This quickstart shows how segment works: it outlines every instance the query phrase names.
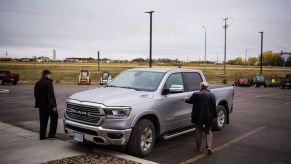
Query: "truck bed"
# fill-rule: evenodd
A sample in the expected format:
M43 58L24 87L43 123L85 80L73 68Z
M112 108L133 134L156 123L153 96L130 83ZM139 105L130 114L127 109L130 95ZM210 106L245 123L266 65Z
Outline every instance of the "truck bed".
M209 89L215 89L227 87L230 87L232 85L222 84L211 84L210 86L209 84Z

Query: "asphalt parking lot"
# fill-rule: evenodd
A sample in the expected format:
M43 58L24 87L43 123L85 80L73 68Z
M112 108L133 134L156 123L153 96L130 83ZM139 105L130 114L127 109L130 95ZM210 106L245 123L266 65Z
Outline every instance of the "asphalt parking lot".
M208 156L203 153L199 154L195 152L195 145L194 134L189 134L166 141L161 141L157 142L151 155L145 159L161 163L224 163L268 163L285 164L290 163L291 159L291 89L265 88L252 88L235 88L235 108L231 116L230 124L226 126L224 130L213 133L214 155ZM11 93L0 94L0 121L36 132L38 131L38 110L34 108L33 86L29 85L6 85L0 87L0 89L9 89ZM73 93L84 90L96 87L96 86L57 85L56 85L55 90L58 103L58 107L60 119L63 117L65 99ZM63 133L63 129L59 126L58 133L59 139L70 142L72 140ZM87 149L91 149L90 145Z

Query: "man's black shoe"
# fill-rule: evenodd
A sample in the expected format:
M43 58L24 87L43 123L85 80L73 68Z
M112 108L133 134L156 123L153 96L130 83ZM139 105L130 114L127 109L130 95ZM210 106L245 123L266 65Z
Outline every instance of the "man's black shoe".
M55 136L49 136L48 139L57 139L59 137Z
M47 137L40 137L40 141L41 140L49 139Z
M208 154L211 155L212 154L212 150L209 148L207 148Z

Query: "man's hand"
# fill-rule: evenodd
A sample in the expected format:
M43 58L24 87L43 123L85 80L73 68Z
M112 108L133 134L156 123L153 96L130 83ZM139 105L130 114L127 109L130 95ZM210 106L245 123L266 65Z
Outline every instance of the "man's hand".
M53 110L53 112L57 112L57 108L55 107L51 110Z

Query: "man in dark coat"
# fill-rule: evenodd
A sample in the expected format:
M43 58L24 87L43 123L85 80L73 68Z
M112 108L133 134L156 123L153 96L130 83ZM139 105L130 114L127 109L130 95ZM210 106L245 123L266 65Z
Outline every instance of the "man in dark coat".
M46 135L48 120L50 116L50 127L49 131L48 138L56 138L56 134L58 119L58 114L56 101L54 93L53 82L52 78L51 77L51 72L48 70L44 70L42 74L42 78L38 81L36 82L34 90L35 104L35 108L39 108L40 129L39 133L40 135L40 140L47 139Z
M193 95L189 98L185 100L187 104L188 103L193 104L193 106L191 116L192 122L195 124L196 128L196 141L197 151L201 151L202 138L203 132L205 133L206 137L206 146L209 154L213 153L212 152L211 150L212 140L212 135L211 130L213 121L216 119L217 115L216 104L216 100L215 95L208 90L208 85L205 81L200 84L200 91L198 92L193 93Z

